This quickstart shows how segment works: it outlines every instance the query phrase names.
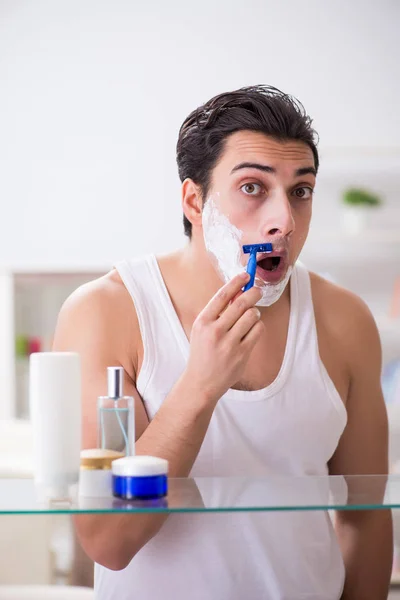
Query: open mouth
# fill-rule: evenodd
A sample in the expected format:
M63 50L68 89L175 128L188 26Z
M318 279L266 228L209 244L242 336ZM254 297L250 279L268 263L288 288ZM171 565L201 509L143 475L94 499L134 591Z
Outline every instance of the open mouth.
M273 257L268 257L264 258L257 262L258 266L262 268L263 270L271 272L275 271L278 269L281 262L281 257L279 256L271 256Z
M285 275L288 265L287 255L284 251L279 254L275 253L271 255L261 255L260 258L257 262L257 266L256 273L257 277L266 283L273 284L279 283Z

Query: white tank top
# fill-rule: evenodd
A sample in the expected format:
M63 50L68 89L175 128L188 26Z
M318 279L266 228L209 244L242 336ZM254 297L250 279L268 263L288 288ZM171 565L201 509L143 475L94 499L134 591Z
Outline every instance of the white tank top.
M115 572L95 564L95 587L97 600L291 600L339 600L344 584L344 566L329 514L325 511L171 514L156 537L143 547L124 570ZM233 490L215 489L207 484L206 476L236 476L259 477L275 475L326 475L328 462L335 450L346 423L346 410L319 356L309 274L301 264L297 262L290 281L291 300L290 317L285 355L279 374L269 387L253 391L228 390L217 404L199 453L191 472L206 503L229 504ZM169 296L155 257L151 255L143 258L126 261L116 267L134 302L144 347L144 361L136 382L150 421L184 370L188 360L189 343ZM245 492L235 489L236 497Z

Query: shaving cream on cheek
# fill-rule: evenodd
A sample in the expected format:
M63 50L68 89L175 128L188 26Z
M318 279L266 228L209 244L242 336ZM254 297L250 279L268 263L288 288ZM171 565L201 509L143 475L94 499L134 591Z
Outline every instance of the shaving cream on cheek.
M208 197L203 207L202 218L203 233L206 249L212 257L215 264L222 278L225 283L232 279L236 275L246 270L241 261L243 254L242 246L243 232L237 228L230 222L228 217L221 213L217 205L219 194ZM275 284L268 283L256 277L254 285L262 290L262 297L257 304L259 306L270 306L278 300L284 291L292 273L292 267L289 267L282 281Z
M236 275L245 271L245 269L241 263L242 246L241 241L244 233L230 223L229 219L218 210L216 203L213 197L209 197L204 205L202 215L202 222L204 239L206 248L213 258L216 266L225 284Z

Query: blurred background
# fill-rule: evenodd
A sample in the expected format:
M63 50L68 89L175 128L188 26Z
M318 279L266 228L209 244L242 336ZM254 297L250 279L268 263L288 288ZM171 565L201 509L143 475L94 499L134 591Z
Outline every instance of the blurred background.
M399 39L400 5L396 0L281 1L253 0L154 1L150 3L103 0L0 0L0 267L0 477L31 477L29 409L27 388L29 353L50 349L58 311L66 297L79 285L108 271L120 259L149 252L164 253L184 244L175 148L179 126L189 112L215 94L251 84L268 83L296 96L305 106L320 137L319 147L321 164L316 190L312 231L300 259L310 268L361 295L372 309L381 334L384 360L382 380L391 426L391 469L396 472L400 453L400 121L398 116L400 47ZM77 553L68 518L2 517L0 547L0 585L24 583L91 584L91 569ZM29 526L35 533L26 537Z

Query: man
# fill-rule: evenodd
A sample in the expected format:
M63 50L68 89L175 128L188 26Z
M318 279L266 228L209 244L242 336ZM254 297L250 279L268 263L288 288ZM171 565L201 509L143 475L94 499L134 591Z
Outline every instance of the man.
M151 256L124 262L107 275L79 289L67 301L60 314L53 349L81 353L83 372L84 447L96 446L96 397L104 392L107 365L122 365L126 372L126 393L136 397L136 452L168 458L171 477L357 474L388 473L387 419L380 386L381 355L378 332L369 311L359 298L312 273L296 262L307 236L319 159L309 118L298 101L272 87L256 86L217 96L189 115L180 130L177 148L185 232L191 241L182 250L164 257ZM312 511L305 513L250 513L219 515L83 515L76 519L77 531L85 551L96 563L95 586L99 600L141 598L238 600L251 599L330 599L379 600L387 597L392 557L392 529L389 511L338 512L335 534L327 513ZM272 243L273 253L259 253L255 287L242 291L249 278L244 272L247 259L241 245Z

